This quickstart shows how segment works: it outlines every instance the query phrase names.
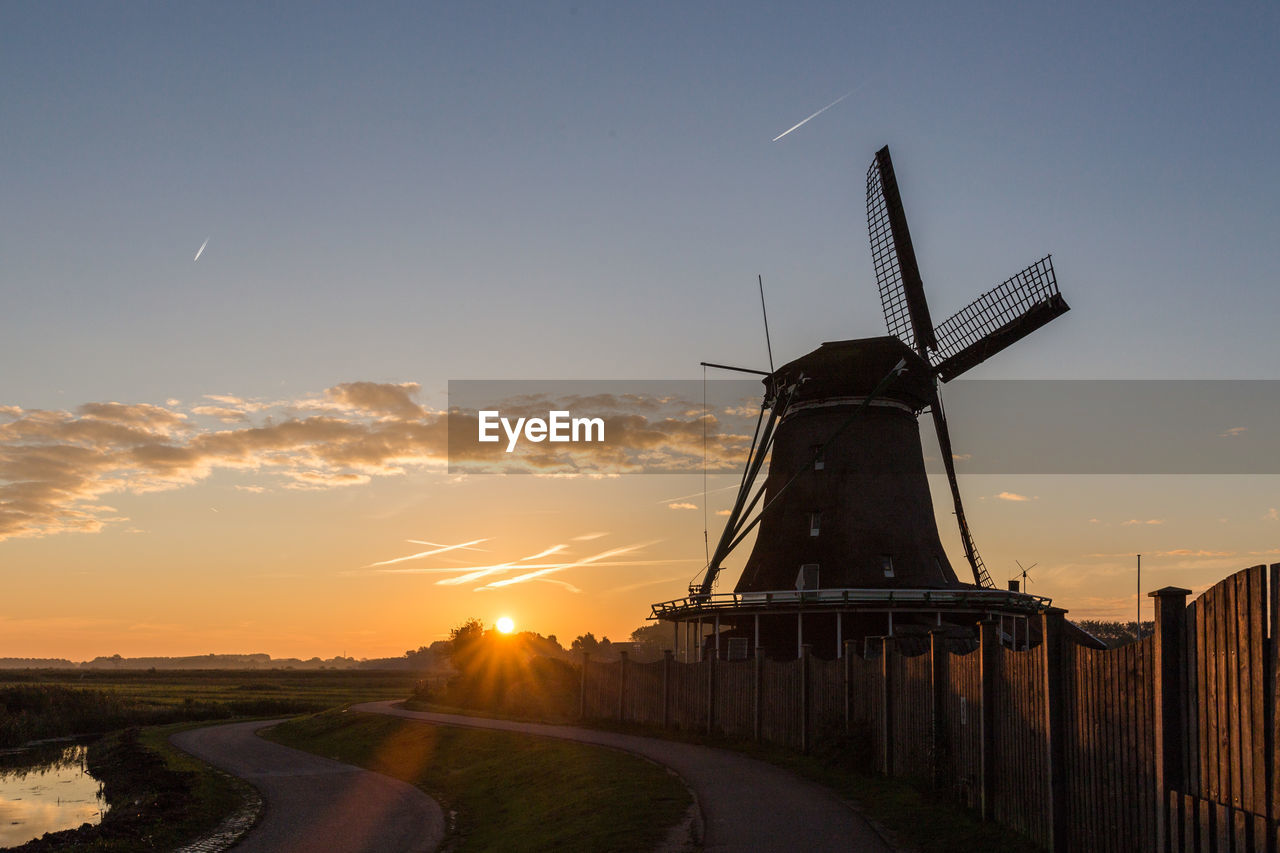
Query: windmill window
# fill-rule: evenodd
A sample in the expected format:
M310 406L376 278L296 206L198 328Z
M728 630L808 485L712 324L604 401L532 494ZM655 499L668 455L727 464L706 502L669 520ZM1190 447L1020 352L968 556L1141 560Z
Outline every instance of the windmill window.
M881 555L881 563L883 571L885 577L890 578L895 576L892 555Z
M819 578L819 564L815 563L801 564L796 580L796 590L803 590L814 589L818 588Z
M810 536L815 537L819 536L821 524L821 513L817 512L811 512L809 515L809 530Z
M823 445L813 445L811 448L811 455L813 462L813 470L818 471L823 470L825 466Z

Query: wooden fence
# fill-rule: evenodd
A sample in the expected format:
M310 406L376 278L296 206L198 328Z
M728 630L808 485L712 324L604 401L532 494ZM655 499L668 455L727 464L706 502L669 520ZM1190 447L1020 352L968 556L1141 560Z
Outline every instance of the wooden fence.
M866 748L869 761L884 774L919 781L1055 851L1203 851L1207 853L1280 853L1280 771L1275 758L1280 729L1277 641L1280 636L1280 564L1248 568L1221 581L1188 606L1188 590L1168 588L1155 592L1155 634L1125 647L1100 652L1063 639L1064 611L1051 609L1041 616L1041 644L1022 652L1002 647L996 622L981 623L979 648L964 655L950 652L940 632L923 655L903 656L889 639L865 658L848 642L843 659L825 662L805 652L798 660L679 663L670 657L652 664L584 662L581 701L583 717L616 720L766 741L807 751L815 739L845 734Z

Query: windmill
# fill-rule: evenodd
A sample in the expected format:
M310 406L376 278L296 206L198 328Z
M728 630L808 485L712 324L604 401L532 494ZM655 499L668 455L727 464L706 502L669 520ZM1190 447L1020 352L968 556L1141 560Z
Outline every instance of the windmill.
M960 628L991 616L1025 621L1048 605L1047 598L995 588L973 541L958 487L950 433L939 388L1069 310L1058 289L1051 256L1044 257L935 326L932 322L888 147L877 151L866 181L868 226L874 268L889 335L832 342L771 371L745 370L763 376L764 396L736 499L702 576L690 584L688 598L653 605L653 617L686 625L686 641L695 622L711 617L718 650L722 617L730 619L729 639L748 643L744 618L753 620L756 651L762 649L762 618L771 649L790 631L798 651L805 636L840 654L845 640L954 626ZM931 412L972 584L958 579L941 545L917 421L925 410ZM757 527L757 537L733 593L712 594L726 557ZM792 619L789 630L777 617Z
M939 543L914 418L926 408L931 412L950 489L963 549L977 588L995 587L973 541L958 487L950 433L937 385L956 378L1068 310L1058 288L1050 255L982 295L935 328L931 318L888 147L877 152L867 175L867 215L873 262L889 337L831 343L764 376L765 400L738 497L700 583L691 586L691 594L710 595L725 556L757 525L763 526L737 589L769 587L783 576L762 567L777 555L762 552L809 552L816 570L798 570L796 586L831 587L821 575L823 564L839 564L850 553L872 569L855 573L862 585L949 587L957 583ZM816 539L830 522L859 530L856 539L871 548L827 547L824 560L791 531L773 536L771 516L808 516L809 536ZM831 489L831 482L832 456L852 463L855 488ZM756 490L755 481L772 451L768 479ZM822 410L823 418L796 417Z

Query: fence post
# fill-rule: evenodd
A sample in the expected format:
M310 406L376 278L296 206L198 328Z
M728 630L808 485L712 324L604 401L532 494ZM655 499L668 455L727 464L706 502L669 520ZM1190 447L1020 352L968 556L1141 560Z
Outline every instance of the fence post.
M886 777L891 777L893 772L893 744L894 730L892 717L894 706L892 692L895 686L892 674L892 667L889 659L894 645L891 637L880 637L881 655L882 702L882 722L881 729L882 753L881 770Z
M625 722L626 717L625 712L625 705L626 687L628 664L628 653L625 651L620 652L619 671L618 716L618 722Z
M706 667L707 689L707 719L706 734L713 734L715 722L715 670L718 663L716 655L704 656L704 663Z
M589 652L584 651L582 658L582 666L580 696L580 704L579 715L580 719L586 719L587 715L587 684L589 661L590 657Z
M844 706L844 730L846 735L851 734L852 698L852 676L850 659L854 649L854 641L845 639L844 644L843 688Z
M807 754L811 746L810 729L811 706L810 693L810 679L809 675L812 644L802 644L800 663L800 694L801 752Z
M981 697L980 720L981 747L980 776L980 807L982 820L992 820L994 816L994 799L996 787L995 752L995 707L996 679L999 674L999 654L1001 650L998 631L998 623L989 617L979 624Z
M674 650L664 650L663 657L662 710L662 725L664 729L669 728L670 720L670 697L671 693L670 684Z
M949 655L945 643L945 630L941 629L930 630L931 696L931 709L932 731L931 758L933 781L934 787L942 787L945 783L944 778L948 769L947 728L947 699L949 692Z
M754 713L753 726L753 734L755 742L759 743L762 739L763 694L763 677L765 658L763 649L757 645L755 650L754 667L754 700L753 709Z
M1275 838L1275 849L1280 851L1280 801L1280 564L1271 564L1267 578L1270 621L1267 627L1269 638L1266 648L1264 697L1265 741L1265 764L1268 768L1268 816Z
M1186 793L1182 749L1186 733L1185 709L1186 701L1186 599L1191 590L1169 586L1148 594L1154 599L1153 678L1154 712L1153 716L1155 789L1157 794L1157 847L1162 853L1169 847L1168 806L1170 789Z
M1065 774L1065 724L1063 654L1062 647L1065 609L1050 607L1041 612L1042 643L1041 648L1043 670L1045 748L1048 801L1047 808L1048 840L1050 853L1061 853L1067 849L1068 829L1066 810L1067 780Z

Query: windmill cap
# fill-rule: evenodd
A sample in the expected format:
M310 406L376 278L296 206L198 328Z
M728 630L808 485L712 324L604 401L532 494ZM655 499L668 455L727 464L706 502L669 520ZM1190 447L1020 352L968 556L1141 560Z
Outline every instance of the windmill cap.
M919 411L930 404L933 390L933 376L929 365L897 337L884 336L871 338L823 343L819 348L778 368L765 382L786 385L804 378L797 395L797 402L848 396L868 396L893 370L900 361L905 361L906 369L880 389L879 396L900 401Z

